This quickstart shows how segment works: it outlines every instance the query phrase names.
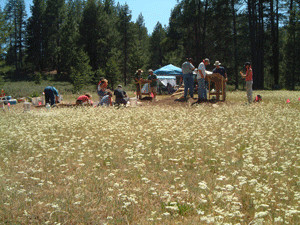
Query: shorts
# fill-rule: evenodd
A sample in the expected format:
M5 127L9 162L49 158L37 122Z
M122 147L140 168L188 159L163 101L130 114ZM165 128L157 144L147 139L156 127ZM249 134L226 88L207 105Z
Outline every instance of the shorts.
M154 87L150 87L151 92L153 93L157 93L157 86L152 86Z

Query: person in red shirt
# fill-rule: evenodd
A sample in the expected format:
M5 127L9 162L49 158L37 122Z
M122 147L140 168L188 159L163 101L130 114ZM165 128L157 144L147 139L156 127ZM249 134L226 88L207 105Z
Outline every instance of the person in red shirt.
M93 103L91 99L92 96L88 93L87 94L79 96L76 101L76 105L82 105L83 103L87 103L89 105L93 104Z
M253 75L251 66L250 62L246 62L245 65L246 72L245 74L241 72L240 71L242 78L244 78L246 81L246 87L248 103L251 104L252 102L252 93L253 79Z

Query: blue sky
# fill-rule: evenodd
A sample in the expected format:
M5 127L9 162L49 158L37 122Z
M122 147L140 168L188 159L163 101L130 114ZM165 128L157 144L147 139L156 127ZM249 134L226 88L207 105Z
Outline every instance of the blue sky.
M177 4L177 0L146 0L148 1L142 0L115 0L116 5L118 1L122 6L126 2L128 5L132 15L132 21L134 21L134 23L141 12L143 16L145 21L145 25L148 29L148 33L151 34L154 28L158 21L164 26L164 25L168 25L171 11L175 6ZM32 0L25 0L26 7L26 11L29 16L30 13L30 5L32 5ZM7 0L0 0L0 5L2 10L7 2Z

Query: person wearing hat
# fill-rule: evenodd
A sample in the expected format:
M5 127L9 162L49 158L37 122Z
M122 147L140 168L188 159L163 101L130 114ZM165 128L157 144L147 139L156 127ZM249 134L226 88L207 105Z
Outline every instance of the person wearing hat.
M140 100L141 98L141 85L140 81L144 80L143 79L141 76L143 72L143 70L142 69L138 69L135 74L134 76L135 84L136 82L137 95L139 98Z
M222 92L223 96L223 100L225 101L226 95L226 83L228 80L227 74L225 68L221 66L220 67L221 63L219 61L215 61L214 66L216 66L216 67L213 71L213 73L217 73L224 77L223 82L223 88ZM216 90L216 98L218 102L220 99L220 91L222 84L221 82L215 82Z
M128 100L127 93L123 90L122 85L118 85L117 89L114 90L114 94L116 97L115 103L116 102L118 104L122 104L126 105L129 99Z
M46 104L49 103L52 105L56 104L54 103L59 103L58 99L59 95L58 91L54 88L56 87L50 86L48 86L44 89L45 99Z
M207 101L207 97L206 84L205 80L206 76L206 66L210 64L210 60L207 58L206 58L199 64L197 73L198 89L198 102L200 102Z
M150 90L153 94L153 99L157 100L156 99L157 91L158 80L156 75L154 74L152 69L149 69L148 71L149 73L148 80L151 80L150 86Z
M193 59L192 58L188 58L187 61L182 64L183 81L184 83L184 99L188 98L187 97L188 90L189 90L189 94L193 99L194 81L194 77L193 72L195 68L192 63L193 63Z
M246 87L248 103L251 104L252 102L252 94L253 78L253 74L251 66L251 63L250 62L246 62L244 66L246 70L246 74L245 74L241 72L240 71L242 78L244 78L246 82Z

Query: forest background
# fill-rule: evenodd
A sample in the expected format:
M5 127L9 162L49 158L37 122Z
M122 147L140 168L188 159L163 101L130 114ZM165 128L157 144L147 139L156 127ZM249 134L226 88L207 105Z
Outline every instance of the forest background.
M300 0L179 0L171 12L168 26L164 27L158 22L150 35L145 25L142 13L135 22L131 21L131 11L127 4L121 5L110 0L34 0L30 10L32 15L27 19L24 0L7 0L4 10L0 8L0 80L2 84L6 81L35 81L38 85L42 80L63 81L68 81L72 83L74 92L81 90L86 84L97 84L101 76L108 79L111 89L120 83L127 85L131 84L133 75L137 69L141 68L145 71L150 68L154 70L168 64L180 67L187 58L193 58L195 67L205 58L211 59L212 63L207 69L213 69L213 62L219 60L226 69L229 77L229 84L238 89L242 81L239 74L247 60L253 64L254 80L253 89L281 89L296 90L299 84L300 75Z

